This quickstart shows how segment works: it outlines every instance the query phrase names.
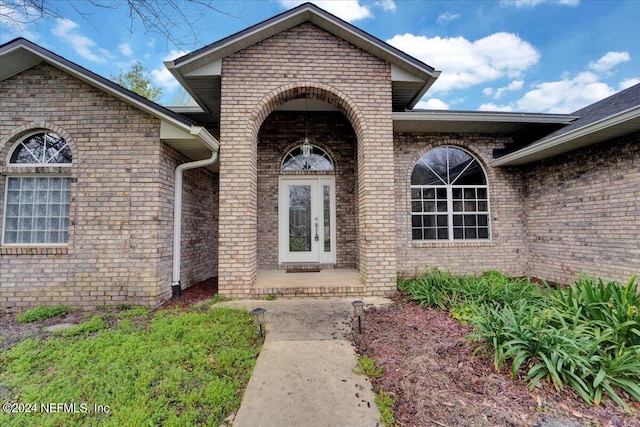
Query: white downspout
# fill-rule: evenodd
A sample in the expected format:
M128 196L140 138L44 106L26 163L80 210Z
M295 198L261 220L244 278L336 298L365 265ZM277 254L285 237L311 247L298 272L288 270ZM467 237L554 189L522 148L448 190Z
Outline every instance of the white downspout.
M207 159L186 163L178 165L175 171L174 204L174 222L173 245L173 261L172 284L172 297L179 297L181 294L180 271L181 267L181 233L182 209L183 171L203 167L214 164L218 157L218 151L212 151L211 157Z

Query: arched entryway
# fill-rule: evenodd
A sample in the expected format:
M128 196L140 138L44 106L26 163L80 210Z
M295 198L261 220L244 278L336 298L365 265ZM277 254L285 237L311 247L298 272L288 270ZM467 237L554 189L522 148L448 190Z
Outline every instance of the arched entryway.
M370 136L363 114L349 96L326 84L307 82L287 84L264 96L249 114L245 128L236 120L227 128L221 128L221 142L227 137L234 142L226 142L227 151L221 150L220 175L220 246L219 255L220 287L222 294L256 296L257 271L281 271L293 263L308 267L316 265L323 271L340 269L351 270L327 289L318 281L301 293L312 295L343 295L384 294L395 288L395 240L393 211L378 203L377 196L390 201L393 197L393 150L390 122ZM302 151L305 139L333 161L334 170L291 170L284 164L295 157L294 151ZM296 219L305 222L290 225L291 216L280 216L284 209L291 209L290 191L309 192L309 212ZM282 247L309 244L312 248L308 258L283 255ZM329 199L335 198L334 206L328 205L330 219L324 227L324 190L329 189ZM302 233L296 237L296 230L284 230L298 225ZM325 234L329 250L324 254ZM292 234L295 242L285 241ZM304 209L303 203L293 209ZM373 123L374 130L381 125ZM388 135L382 144L382 135ZM233 114L242 114L240 109Z
M284 108L273 111L265 120L258 135L257 154L258 270L283 269L302 264L316 264L320 268L358 268L357 224L357 165L356 138L352 127L343 114L327 105L316 103L311 111L292 111L285 102ZM305 156L303 148L305 139L309 145L309 153Z

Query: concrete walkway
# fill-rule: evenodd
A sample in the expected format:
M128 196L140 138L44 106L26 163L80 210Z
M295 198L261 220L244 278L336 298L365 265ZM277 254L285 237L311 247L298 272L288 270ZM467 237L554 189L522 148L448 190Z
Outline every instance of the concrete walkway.
M296 300L256 301L231 301L220 304L251 309L261 307L267 309L266 339L245 393L242 403L233 423L233 427L341 427L370 427L379 425L379 412L374 402L374 394L366 376L354 374L353 369L357 367L357 358L353 347L344 334L351 329L352 299L338 299L322 300L300 299ZM386 304L388 300L381 298L364 298L365 304Z

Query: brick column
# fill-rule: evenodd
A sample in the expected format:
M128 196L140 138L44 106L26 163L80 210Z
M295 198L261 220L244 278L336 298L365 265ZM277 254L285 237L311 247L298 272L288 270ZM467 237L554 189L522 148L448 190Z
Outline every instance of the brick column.
M368 294L389 296L396 291L396 253L395 215L393 202L395 195L393 145L389 142L393 139L391 126L392 122L390 117L386 120L377 120L358 143L358 160L359 238L360 272Z
M251 285L255 284L257 264L257 191L256 145L255 137L248 127L246 117L243 111L223 108L221 116L221 130L220 139L223 145L220 151L219 226L218 270L219 274L219 291L221 295L229 297L248 298ZM229 101L223 98L223 106Z

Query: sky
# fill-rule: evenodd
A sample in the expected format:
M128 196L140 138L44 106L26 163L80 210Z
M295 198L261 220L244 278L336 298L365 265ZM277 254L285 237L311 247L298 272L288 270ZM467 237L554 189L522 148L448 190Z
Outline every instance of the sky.
M423 109L552 113L570 113L640 82L640 1L579 0L412 1L406 0L324 0L313 3L442 72L439 78L416 107ZM261 0L213 1L214 10L199 10L183 0L177 0L182 10L171 12L172 39L145 29L139 17L130 18L130 11L125 0L96 0L109 7L96 7L82 0L45 0L57 10L56 16L46 16L31 22L35 11L13 6L23 0L0 0L0 44L18 37L24 37L108 79L128 70L138 59L145 66L153 83L163 89L162 105L176 104L178 85L162 63L230 35L303 3L296 0ZM191 29L185 26L179 15L191 16Z

